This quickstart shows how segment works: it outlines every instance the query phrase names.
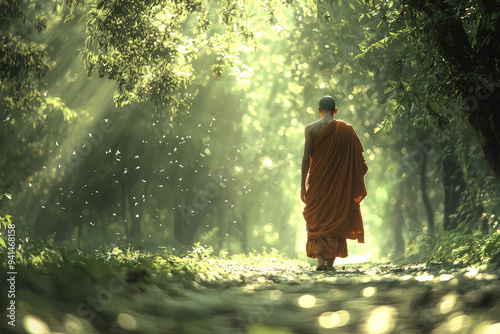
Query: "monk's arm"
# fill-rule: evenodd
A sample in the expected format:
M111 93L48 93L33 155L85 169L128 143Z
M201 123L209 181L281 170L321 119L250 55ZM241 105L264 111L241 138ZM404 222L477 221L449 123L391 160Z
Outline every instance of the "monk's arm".
M363 176L367 173L368 167L365 159L363 155L364 150L361 142L359 138L353 128L351 126L351 130L354 138L355 139L356 147L357 152L355 153L359 155L359 160L361 164L359 173ZM361 195L353 199L357 203L358 203L363 199L364 195Z
M309 127L306 127L305 134L304 154L302 159L301 180L301 197L303 201L305 200L306 180L310 165L310 157L312 152L313 140L311 131Z
M364 150L363 147L363 146L359 138L353 128L351 127L353 133L356 141L361 161L362 161L362 173L364 176L367 172L368 171L368 167L365 159L363 155Z

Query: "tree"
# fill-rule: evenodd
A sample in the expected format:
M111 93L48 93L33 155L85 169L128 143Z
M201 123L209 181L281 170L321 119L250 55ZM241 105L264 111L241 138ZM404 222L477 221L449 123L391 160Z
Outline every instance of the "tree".
M47 113L33 132L31 124L14 123L22 137L7 137L19 158L13 159L9 180L21 189L13 207L23 219L22 201L38 212L41 204L54 212L46 217L51 231L57 230L59 241L74 239L91 249L103 242L150 247L161 245L184 247L198 241L231 251L273 246L294 253L295 237L304 235L302 208L298 195L304 125L317 119L316 102L325 93L337 97L340 117L353 124L363 141L370 170L367 180L370 195L363 203L368 238L387 235L393 227L398 253L404 248L405 238L411 242L422 235L422 227L442 210L443 191L459 201L445 201L446 217L467 217L474 208L483 207L486 213L494 212L496 183L489 178L470 139L471 131L463 122L457 99L450 94L429 92L426 88L439 86L442 72L420 85L423 56L403 38L406 28L391 35L390 30L405 20L398 4L379 15L362 1L340 2L269 1L265 2L223 1L111 1L97 0L67 15L62 8L57 12L66 22L47 19L47 32L38 38L48 44L49 67L41 79L48 95L61 96L60 103L77 116L71 124L64 123L64 112L50 112L46 101L32 111ZM418 144L426 136L451 138L424 152ZM45 152L36 158L22 156L22 138ZM445 178L443 173L462 175L467 189L455 190L461 178ZM483 195L477 187L480 179L488 179L488 192ZM458 162L454 169L441 169L441 163L449 167L448 158ZM86 79L80 75L84 65L86 74L97 74ZM382 248L386 238L374 238ZM398 112L388 116L384 107ZM396 215L398 224L388 224ZM427 159L411 161L418 155ZM80 59L77 49L84 50Z
M384 21L388 22L391 32L385 41L396 40L408 41L400 51L401 60L409 66L418 70L412 72L413 76L402 77L394 85L397 95L397 105L411 101L418 105L422 103L422 112L430 115L432 124L437 124L441 117L465 117L475 132L481 146L484 156L497 176L500 176L500 142L497 130L500 126L500 119L496 110L500 97L500 92L496 89L498 80L498 61L496 55L500 49L500 36L498 36L500 4L495 1L407 1L399 3L391 1L386 4L373 1L374 8ZM461 111L451 116L442 111L456 107L454 98L460 98L462 102ZM443 108L443 101L447 107Z

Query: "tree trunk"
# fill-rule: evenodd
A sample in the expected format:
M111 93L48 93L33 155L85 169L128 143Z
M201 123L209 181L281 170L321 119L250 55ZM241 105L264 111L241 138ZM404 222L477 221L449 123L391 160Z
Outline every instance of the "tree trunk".
M174 211L174 236L178 242L185 246L192 246L196 232L200 223L200 216L199 212L195 212L195 214L191 214L189 208L181 207L182 208L177 207Z
M468 119L478 138L486 160L491 166L496 176L500 178L500 111L498 109L500 105L500 95L498 89L492 93L482 93L478 95L484 99L481 101L476 97L480 89L476 87L475 90L476 94L473 96L469 94L465 98L470 101L472 99L475 104L471 106L470 104L468 105L469 109Z
M500 177L500 114L498 110L500 103L499 78L493 75L498 73L495 56L500 50L500 41L498 32L492 31L490 27L481 27L475 36L476 42L475 50L472 46L461 19L457 14L457 9L445 1L433 0L429 1L412 1L408 3L414 10L425 13L429 18L430 35L436 41L440 55L454 69L450 80L455 83L455 87L469 108L467 115L469 122L479 140L485 158L492 168L497 177ZM481 5L486 9L496 13L500 7L498 3L485 1ZM497 31L500 25L497 21Z
M428 231L430 235L433 235L435 230L434 213L427 193L426 172L427 152L422 150L423 161L420 166L420 185L423 203L428 217Z
M242 250L244 254L248 254L248 229L247 210L246 212L245 208L241 214L241 218L239 222L240 226L239 225L240 230L242 233L242 241L241 239L242 245Z
M484 218L481 218L480 221L480 229L482 233L487 234L489 233L489 230L488 219Z
M404 218L403 212L401 208L402 204L400 200L397 200L394 206L394 211L395 215L394 220L394 240L395 244L394 251L394 257L397 258L401 257L404 253L405 247L405 241L403 236Z
M131 220L130 231L130 236L131 240L137 241L142 239L141 218L142 220L142 210L144 207L144 202L143 204L137 196L128 196L129 203L130 219Z
M274 225L279 228L280 236L278 240L282 240L281 246L285 253L292 258L296 256L295 251L295 240L291 234L289 229L290 219L290 210L286 209L281 215L279 224Z
M461 203L462 194L465 189L465 184L462 171L455 156L449 153L445 152L442 162L443 164L443 181L445 197L444 200L444 209L443 226L444 230L448 231L456 229L458 225L458 221L457 217Z
M127 213L126 209L128 193L127 192L127 188L125 184L125 178L122 178L121 182L120 182L122 193L122 218L124 226L124 232L126 239L127 243L130 242L130 238L128 225L126 213Z

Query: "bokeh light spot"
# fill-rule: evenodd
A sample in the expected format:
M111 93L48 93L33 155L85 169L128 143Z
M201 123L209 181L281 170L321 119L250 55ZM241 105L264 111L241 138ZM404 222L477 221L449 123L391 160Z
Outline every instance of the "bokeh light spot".
M486 334L500 334L500 322L497 322L488 327Z
M431 281L435 278L434 277L433 275L418 275L414 278L417 280L421 282L430 281Z
M310 295L302 295L298 300L298 305L301 307L305 308L309 308L313 307L316 303L316 299L314 296Z
M448 281L452 279L453 277L453 275L448 274L444 274L440 276L440 280L443 281Z
M350 319L350 315L348 311L344 310L340 310L336 312L334 312L331 316L331 322L334 328L335 327L340 327L344 326L348 323Z
M50 334L51 332L47 324L39 318L34 316L28 315L23 318L23 324L27 333L34 334Z
M447 319L446 328L447 330L454 333L457 332L463 332L464 329L470 325L470 320L468 316L458 312L453 314Z
M271 159L269 158L267 158L263 160L263 164L267 167L272 167L273 163Z
M444 314L448 313L453 310L454 307L456 302L457 298L456 294L451 292L443 296L439 304L439 309L442 314Z
M394 318L396 314L395 308L388 306L381 306L374 309L371 313L369 317L366 325L368 333L375 334L379 334L391 332L394 327Z
M365 287L367 288L363 289L362 293L364 297L372 297L376 292L376 288L374 287Z
M332 318L333 312L323 312L318 318L318 322L321 327L329 329L332 328L336 327L335 326L332 322Z
M128 314L122 313L121 312L118 316L117 321L120 327L126 330L132 331L136 329L137 325L135 318Z
M388 195L387 191L383 188L377 188L375 194L376 198L380 200L380 201L384 201L384 202L388 200Z

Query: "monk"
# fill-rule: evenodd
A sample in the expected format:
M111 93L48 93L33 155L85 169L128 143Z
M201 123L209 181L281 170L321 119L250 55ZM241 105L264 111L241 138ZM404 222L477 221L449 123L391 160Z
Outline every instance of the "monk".
M308 125L305 130L305 143L302 164L301 198L305 204L303 213L306 223L308 239L306 246L307 256L318 260L317 270L334 270L333 264L336 257L344 257L348 255L346 239L357 239L359 243L364 243L364 231L360 208L360 202L367 194L364 177L368 169L366 162L363 156L363 147L356 133L351 125L341 120L335 120L334 116L337 112L335 101L332 96L323 96L319 102L319 108L320 119Z

